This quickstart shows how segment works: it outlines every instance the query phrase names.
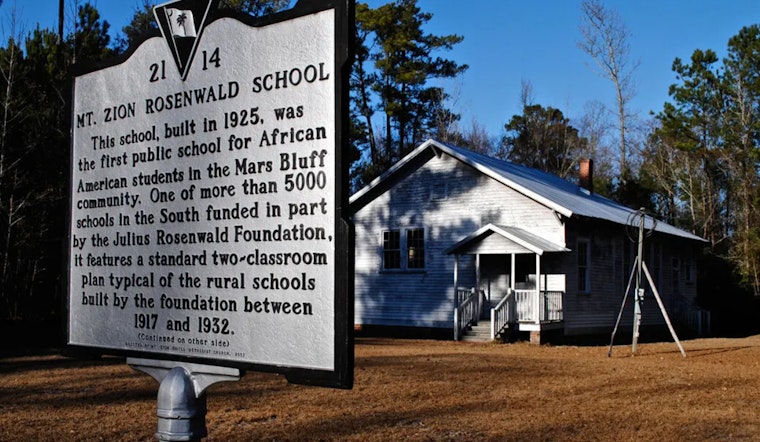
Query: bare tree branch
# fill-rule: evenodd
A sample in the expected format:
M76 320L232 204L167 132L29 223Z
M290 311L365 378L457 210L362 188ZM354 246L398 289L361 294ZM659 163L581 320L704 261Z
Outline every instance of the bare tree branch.
M639 63L630 61L630 48L629 44L630 34L622 20L616 12L605 7L600 0L584 0L581 5L582 15L580 29L583 39L578 43L578 47L591 57L596 64L598 74L604 78L608 79L613 83L616 96L616 113L618 118L620 166L621 179L625 182L630 174L629 160L630 150L628 138L632 116L629 112L628 104L635 93L635 87L633 77Z

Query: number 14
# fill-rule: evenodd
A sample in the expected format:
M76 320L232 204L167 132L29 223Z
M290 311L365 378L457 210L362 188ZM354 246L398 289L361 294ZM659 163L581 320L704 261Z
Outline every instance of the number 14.
M209 66L210 65L218 69L221 65L220 56L220 50L217 46L209 56L208 52L206 50L202 51L203 53L203 71L208 70Z

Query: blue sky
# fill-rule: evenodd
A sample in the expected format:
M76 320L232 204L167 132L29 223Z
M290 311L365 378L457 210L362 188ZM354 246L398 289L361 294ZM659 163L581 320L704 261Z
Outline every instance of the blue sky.
M532 84L534 101L538 104L559 108L570 118L580 117L585 103L596 100L612 106L614 99L612 84L598 76L591 68L591 60L576 47L579 39L580 0L519 1L515 0L419 0L420 9L434 14L425 30L436 35L455 34L464 36L464 41L453 50L442 55L471 67L462 79L450 85L449 92L456 97L453 110L463 115L463 125L475 120L493 135L500 135L506 122L515 114L521 113L520 102L521 81L528 81ZM760 22L760 0L608 0L606 6L617 11L631 34L631 57L641 62L635 76L637 93L631 104L632 109L645 118L650 110L658 111L668 99L668 86L676 81L670 67L676 57L688 60L695 49L712 49L724 56L728 39L745 26ZM58 0L15 0L23 29L32 30L38 22L41 26L56 29ZM112 32L118 32L129 21L140 0L98 0L92 2L111 25ZM0 10L0 18L6 31L13 0L4 0ZM382 0L369 0L371 7L387 3Z

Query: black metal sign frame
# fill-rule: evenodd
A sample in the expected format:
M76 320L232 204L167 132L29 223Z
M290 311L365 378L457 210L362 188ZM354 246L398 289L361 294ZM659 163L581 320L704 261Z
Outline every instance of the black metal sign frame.
M73 318L70 307L72 300L79 293L72 293L72 253L67 254L67 276L66 325L67 347L71 350L83 350L130 357L149 358L215 365L256 371L282 373L293 383L339 388L351 388L353 384L354 347L353 336L354 304L353 288L354 242L353 227L349 218L348 201L349 151L348 128L349 91L348 87L352 56L354 9L354 0L300 0L292 9L268 16L258 18L232 11L215 10L216 0L212 0L203 26L207 26L223 18L232 18L253 28L259 28L334 9L335 57L332 69L334 85L335 127L334 168L335 172L334 219L335 242L333 259L334 263L334 370L295 367L284 364L258 364L225 359L168 353L86 345L72 343L71 336L72 327L87 327ZM124 54L106 63L94 64L79 64L73 68L74 79L72 87L72 97L77 95L77 77L122 64L128 60L145 41L162 36L156 31L147 34ZM73 237L76 188L73 177L75 168L81 166L81 158L74 158L74 137L72 137L70 204L69 249L77 241ZM77 113L72 99L72 136L78 124L87 124L87 117ZM180 0L178 9L199 7L203 0ZM185 63L193 63L194 53L185 51ZM188 69L186 65L182 76L187 76ZM309 345L305 342L292 345ZM166 29L167 24L158 23Z

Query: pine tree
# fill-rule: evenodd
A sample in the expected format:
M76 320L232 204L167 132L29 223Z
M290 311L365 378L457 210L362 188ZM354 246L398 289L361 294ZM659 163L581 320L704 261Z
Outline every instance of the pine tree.
M467 66L435 55L437 51L449 50L462 41L463 37L455 35L436 36L424 33L421 27L432 18L432 14L420 11L416 0L398 0L373 9L364 4L357 4L357 57L352 84L354 115L363 117L361 123L355 122L354 126L364 128L367 138L363 144L370 146L369 160L359 167L364 170L362 181L366 182L381 173L427 138L435 135L441 115L445 115L448 120L459 117L443 106L447 96L441 87L429 85L432 79L454 78L466 70ZM375 113L380 113L384 119L383 147L378 146L373 125Z

